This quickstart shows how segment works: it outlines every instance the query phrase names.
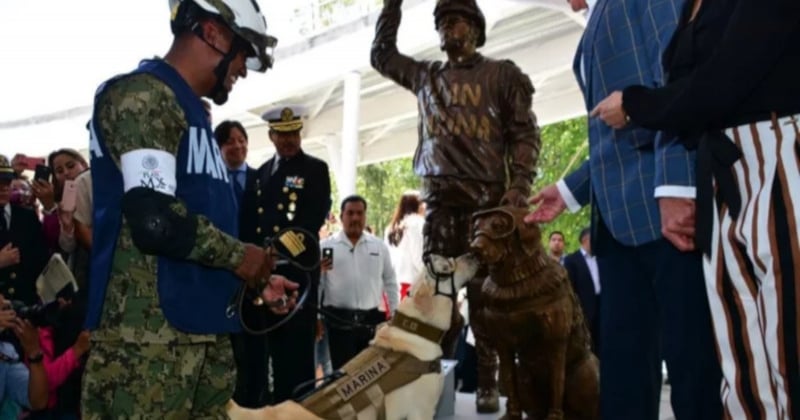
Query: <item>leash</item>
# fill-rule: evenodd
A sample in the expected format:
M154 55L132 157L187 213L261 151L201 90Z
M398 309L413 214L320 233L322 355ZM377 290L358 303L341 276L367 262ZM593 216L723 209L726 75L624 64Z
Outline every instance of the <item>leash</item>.
M311 274L321 264L318 240L314 234L305 229L297 227L289 227L281 230L272 237L265 238L264 247L272 250L274 256L277 256L276 266L285 265L290 265L304 272L305 290L298 298L294 308L276 322L270 322L268 317L265 322L267 326L262 329L248 325L244 312L246 305L268 311L273 307L281 307L287 302L288 296L284 295L281 300L274 302L264 302L260 296L263 289L255 291L242 284L237 293L232 307L238 312L243 330L249 334L256 335L263 335L276 330L290 321L304 306L314 285L315 281ZM247 299L255 292L256 296L251 299Z

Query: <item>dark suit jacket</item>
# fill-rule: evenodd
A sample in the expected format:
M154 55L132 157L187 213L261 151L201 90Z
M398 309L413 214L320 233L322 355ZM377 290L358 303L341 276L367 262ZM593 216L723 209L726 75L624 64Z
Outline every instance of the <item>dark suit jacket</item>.
M35 282L47 262L48 253L41 224L34 211L11 204L11 219L9 231L6 237L0 237L0 249L10 242L19 250L21 263L0 269L0 293L9 300L19 300L29 305L39 301L36 291ZM0 206L0 217L3 217L4 206Z
M591 326L597 314L597 297L595 293L594 285L589 268L580 250L579 250L565 257L563 265L567 271L575 292L579 299L587 325Z
M248 195L255 197L256 182L258 178L258 170L253 168L248 165L246 170L246 174L244 190L242 199L240 203L240 240L242 230L241 221L250 210L253 210L253 204L255 203L250 203L250 208L246 207L245 201Z
M240 240L262 246L266 238L287 227L298 227L307 230L316 237L326 218L331 206L330 176L327 164L323 161L308 155L301 151L295 156L278 166L277 172L272 174L275 158L270 159L259 168L251 187L246 188L241 205L242 215L240 219ZM275 272L294 280L304 283L301 277L305 274L287 266L282 266ZM312 291L309 296L309 302L313 305L316 301L316 291ZM311 275L318 278L319 274L318 270Z

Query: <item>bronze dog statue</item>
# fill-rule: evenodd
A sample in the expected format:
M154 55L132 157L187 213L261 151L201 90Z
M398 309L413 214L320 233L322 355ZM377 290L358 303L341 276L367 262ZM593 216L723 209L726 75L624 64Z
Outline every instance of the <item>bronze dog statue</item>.
M500 379L504 386L508 397L505 419L521 419L523 412L531 419L562 420L590 420L599 418L599 373L598 360L590 349L590 338L577 297L573 291L566 272L557 262L546 256L538 226L524 224L525 209L510 207L500 207L473 214L471 250L488 267L489 275L482 288L486 305L483 309L486 323L494 326L490 332L500 359Z

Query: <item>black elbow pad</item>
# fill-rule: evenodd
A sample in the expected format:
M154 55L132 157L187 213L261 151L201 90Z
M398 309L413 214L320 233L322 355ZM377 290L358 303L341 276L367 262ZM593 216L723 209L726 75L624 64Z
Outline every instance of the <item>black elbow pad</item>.
M122 200L122 211L129 225L134 245L143 253L179 259L187 258L195 244L197 232L197 216L190 214L179 214L173 209L175 204L180 204L176 198L149 188L137 187L125 193Z

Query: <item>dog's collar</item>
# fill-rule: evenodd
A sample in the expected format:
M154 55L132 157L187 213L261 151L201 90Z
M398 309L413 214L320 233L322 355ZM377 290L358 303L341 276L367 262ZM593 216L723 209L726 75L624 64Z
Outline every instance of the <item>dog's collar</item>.
M520 261L517 261L509 267L506 265L497 265L494 267L490 267L490 273L493 280L502 282L503 280L508 284L513 284L524 281L537 274L544 267L545 262L541 256L539 257L525 258ZM499 272L499 275L494 274Z
M436 343L440 343L446 331L445 331L403 314L399 312L396 312L391 321L391 325L400 329L419 336Z

